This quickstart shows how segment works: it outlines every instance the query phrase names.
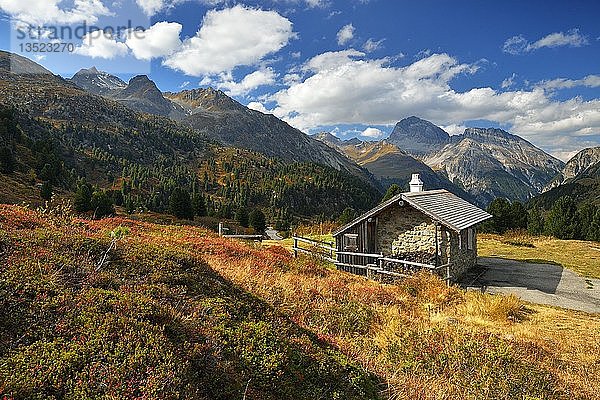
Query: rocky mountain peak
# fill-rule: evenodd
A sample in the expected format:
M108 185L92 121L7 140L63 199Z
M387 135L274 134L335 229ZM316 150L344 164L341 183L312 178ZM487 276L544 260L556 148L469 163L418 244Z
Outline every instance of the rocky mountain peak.
M442 129L430 122L414 116L412 116L399 121L387 140L391 143L396 145L410 154L421 155L435 151L441 148L450 141L450 135Z
M466 128L463 134L452 138L454 141L463 139L464 138L470 138L479 142L504 141L508 140L517 141L524 140L518 136L509 133L501 129L495 128Z
M40 65L29 59L15 54L0 50L0 71L18 74L33 75L43 74L44 75L53 75L50 71Z
M548 185L543 191L547 191L553 188L564 184L574 179L576 179L586 174L586 172L596 166L600 165L600 147L595 147L591 148L587 148L582 150L573 157L567 162L562 170Z
M82 69L75 74L70 80L72 82L83 89L95 94L104 95L108 95L119 91L125 88L127 85L123 80L116 76L110 74L106 72L100 71L94 66L88 69Z
M167 93L166 96L177 103L191 111L191 113L202 110L209 111L239 111L246 110L246 107L226 95L223 91L210 87L206 88L200 88L182 91L178 93Z

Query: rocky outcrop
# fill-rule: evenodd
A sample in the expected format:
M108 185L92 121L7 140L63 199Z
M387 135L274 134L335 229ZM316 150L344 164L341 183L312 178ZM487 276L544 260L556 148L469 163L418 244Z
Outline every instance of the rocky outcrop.
M578 153L567 162L561 172L545 187L544 192L556 187L564 184L585 174L587 170L599 163L600 163L600 147L596 147L592 148L586 148Z

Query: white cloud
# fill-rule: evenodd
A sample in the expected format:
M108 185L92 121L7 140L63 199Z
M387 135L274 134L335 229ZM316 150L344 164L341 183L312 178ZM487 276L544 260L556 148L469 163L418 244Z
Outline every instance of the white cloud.
M552 48L564 46L573 47L579 47L589 44L588 40L585 36L581 35L578 29L572 29L566 33L562 32L558 32L552 33L532 43L528 42L523 35L514 36L506 40L503 46L503 51L510 54L517 55L546 47L548 48Z
M159 22L144 31L138 30L137 31L131 30L127 33L126 45L132 50L134 56L139 59L146 60L167 56L171 54L181 47L181 42L179 38L182 29L182 25L178 23Z
M151 16L162 10L165 6L165 4L164 0L136 0L136 2L141 9L143 10L146 15Z
M535 42L528 46L530 50L538 49L544 47L548 47L550 48L563 46L576 47L580 47L584 45L588 44L588 40L580 34L578 29L572 29L566 33L560 32L552 33Z
M351 23L344 26L338 31L337 36L337 43L341 46L342 46L348 43L348 42L354 38L354 34L355 30L354 26Z
M272 114L272 112L265 107L262 103L258 102L251 102L246 106L250 109L261 112L265 114Z
M447 125L439 126L450 135L458 135L463 134L465 130L467 127L463 125L457 124L449 124L451 125Z
M112 59L116 57L128 55L129 49L125 43L117 41L111 33L110 33L99 30L98 31L94 31L87 34L83 37L82 44L75 49L76 54L87 56L94 58Z
M64 8L58 7L63 0L0 0L0 9L16 20L35 25L54 24L69 24L85 22L92 24L97 22L99 16L111 15L110 10L105 6L101 0L74 0L71 8Z
M573 80L574 79L559 78L551 80L541 81L537 86L547 90L568 89L568 88L581 87L595 88L600 87L600 75L589 75L581 79Z
M386 39L383 39L376 41L373 39L369 38L364 44L362 49L368 53L375 51L382 48L383 47L383 43Z
M497 91L489 87L475 88L462 92L454 90L451 85L453 79L460 74L473 74L478 70L475 65L463 64L447 54L435 54L402 67L392 67L386 59L366 60L364 54L353 50L322 54L308 61L303 69L307 75L269 98L276 103L273 113L299 129L310 130L325 126L348 125L360 124L369 126L390 125L409 115L418 115L439 125L449 127L455 134L461 130L466 121L477 120L487 120L503 126L510 126L512 131L551 151L571 151L582 146L584 136L593 142L595 135L600 136L600 99L586 101L578 97L565 101L555 101L542 88L536 87L530 90Z
M201 28L195 36L185 41L181 49L163 61L166 66L193 76L198 76L228 72L241 65L255 65L266 56L276 52L288 44L291 39L295 37L291 22L274 11L265 11L237 5L231 8L209 11L204 17Z
M236 82L232 79L224 80L217 85L218 89L223 89L229 96L238 96L245 95L257 88L266 85L271 85L275 83L276 73L270 68L265 68L253 72L245 76L240 82Z
M361 132L361 136L370 138L377 139L381 138L384 134L384 132L379 129L370 127L368 127L363 131Z
M501 86L502 89L506 89L512 87L515 83L514 81L516 77L516 74L514 73L509 77L507 78L502 81Z

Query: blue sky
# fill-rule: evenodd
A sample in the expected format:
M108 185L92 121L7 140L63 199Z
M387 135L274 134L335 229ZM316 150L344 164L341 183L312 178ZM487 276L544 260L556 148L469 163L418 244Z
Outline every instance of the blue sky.
M520 135L563 160L582 148L600 145L600 23L600 1L488 1L282 0L260 1L185 0L122 0L118 2L98 0L29 0L0 0L1 49L17 51L22 41L15 39L15 21L37 25L78 25L84 20L99 27L116 26L129 20L146 30L139 38L111 35L75 39L75 54L24 54L65 77L92 65L127 79L138 73L148 74L164 92L210 86L220 88L241 102L261 111L272 113L310 134L326 129L343 138L357 136L371 140L386 137L395 122L409 115L421 116L457 135L467 126L498 126Z

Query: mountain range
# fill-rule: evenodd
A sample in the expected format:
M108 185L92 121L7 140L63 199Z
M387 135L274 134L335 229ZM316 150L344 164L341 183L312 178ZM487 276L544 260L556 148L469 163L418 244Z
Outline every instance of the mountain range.
M524 139L500 129L486 128L467 128L463 134L452 136L439 127L425 120L412 116L398 122L387 139L377 142L336 141L323 134L316 136L330 144L370 170L381 179L386 180L390 177L403 181L408 179L409 173L406 169L411 168L427 177L426 184L435 187L443 187L454 191L458 188L469 193L479 204L484 206L497 197L504 197L513 200L525 201L540 193L545 186L562 170L564 163L543 151ZM380 172L374 173L377 168Z
M24 200L34 203L35 184L51 181L57 193L66 195L76 189L77 178L83 176L91 183L110 190L124 193L124 203L136 209L163 212L169 207L169 194L178 186L191 192L199 192L205 197L209 214L230 219L237 208L244 207L263 209L270 219L327 215L335 218L346 206L361 211L372 207L381 196L381 188L370 173L336 151L280 121L268 123L273 117L253 112L213 90L206 89L203 93L212 94L201 113L213 113L220 116L231 107L237 113L245 113L260 122L254 129L262 131L265 147L275 147L280 129L296 147L292 157L272 157L266 152L254 152L241 146L233 147L216 140L212 132L194 128L183 121L138 110L150 104L157 114L164 101L179 107L155 89L156 85L146 77L135 77L125 86L113 77L92 69L73 80L53 75L28 59L0 51L0 115L0 132L3 142L16 157L17 171L0 179L0 200L20 203ZM16 75L10 67L16 63L24 65L32 73Z
M370 194L359 194L351 203L357 206L357 198L376 198L393 182L405 189L412 173L419 173L427 189L444 188L484 207L496 197L525 201L555 187L567 184L582 172L590 170L598 154L592 149L583 151L566 165L522 138L500 129L488 128L467 128L461 135L450 135L440 127L414 116L400 120L386 139L380 141L342 140L326 132L313 136L307 135L274 116L250 109L218 90L206 88L163 93L147 76L137 76L126 82L115 76L93 68L81 70L68 80L54 74L28 59L2 52L0 56L0 88L3 94L1 103L18 111L22 118L32 118L38 123L46 123L59 132L54 134L60 143L68 138L70 165L83 162L90 164L88 148L115 162L102 162L102 173L94 173L98 181L108 185L110 179L102 178L103 174L114 179L123 169L123 164L128 163L164 171L156 163L166 163L175 170L181 166L197 171L198 163L208 162L213 173L228 174L219 164L209 161L211 156L228 154L227 168L239 171L236 163L261 174L246 160L253 159L258 166L268 159L279 160L277 165L289 171L289 165L323 166L341 174L344 188L353 179L357 179L362 190ZM223 184L223 176L214 178L213 189ZM227 149L240 149L238 162ZM11 73L16 65L24 74ZM149 183L148 193L159 189ZM271 169L269 177L280 173ZM372 200L368 200L361 208L367 208ZM249 182L238 182L236 187L245 185ZM146 180L156 182L156 178Z

